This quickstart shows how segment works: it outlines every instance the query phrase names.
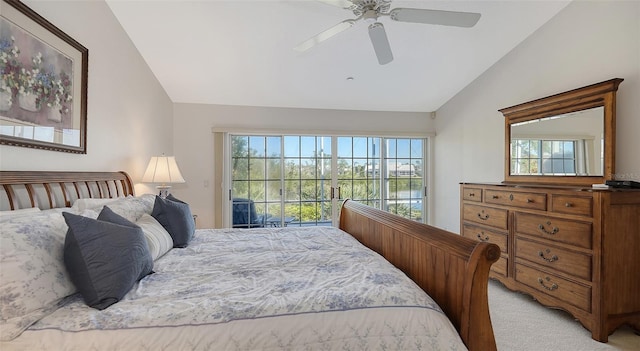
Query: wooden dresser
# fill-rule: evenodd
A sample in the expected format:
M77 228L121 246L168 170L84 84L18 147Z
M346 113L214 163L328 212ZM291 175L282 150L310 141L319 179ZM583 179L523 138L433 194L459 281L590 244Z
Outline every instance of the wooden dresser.
M615 329L624 324L628 324L640 331L640 190L597 190L587 187L486 184L462 183L461 188L461 234L467 237L497 244L501 249L501 259L492 266L491 278L498 280L510 289L529 294L544 305L564 309L570 313L592 332L593 339L604 342Z

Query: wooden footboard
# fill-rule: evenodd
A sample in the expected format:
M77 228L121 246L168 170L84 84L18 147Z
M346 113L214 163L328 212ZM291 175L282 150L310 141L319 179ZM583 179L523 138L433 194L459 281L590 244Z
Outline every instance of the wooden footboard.
M471 351L492 351L497 350L489 313L487 290L489 271L491 264L499 259L500 250L497 245L475 241L435 227L413 221L352 201L346 200L340 214L340 228L349 233L362 243L383 256L413 280L437 302L458 330L463 341Z

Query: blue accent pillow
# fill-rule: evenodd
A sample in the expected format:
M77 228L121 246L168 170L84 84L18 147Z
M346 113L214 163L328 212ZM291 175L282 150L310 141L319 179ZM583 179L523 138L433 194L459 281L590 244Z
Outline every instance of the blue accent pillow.
M142 229L124 218L112 212L109 208L105 207L101 212L97 220L65 212L62 213L69 228L66 235L64 249L64 262L71 279L83 297L88 306L102 310L117 302L124 297L139 280L152 272L153 263L149 249L145 238Z
M167 231L171 235L174 244L173 248L182 248L186 247L192 238L195 231L195 223L188 204L175 198L170 194L166 199L156 196L153 210L151 214Z

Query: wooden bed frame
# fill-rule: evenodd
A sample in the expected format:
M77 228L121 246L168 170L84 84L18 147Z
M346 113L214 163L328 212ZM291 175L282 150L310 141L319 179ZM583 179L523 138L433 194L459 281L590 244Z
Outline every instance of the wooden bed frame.
M493 351L497 350L489 313L487 290L490 265L501 257L498 245L475 241L425 224L412 221L347 199L341 210L339 227L352 235L363 244L380 254L410 277L438 303L458 331L463 341L470 351ZM0 180L4 193L0 192L0 204L3 210L15 210L31 207L45 209L71 206L77 198L110 198L135 194L132 182L126 172L57 172L35 171L0 171Z

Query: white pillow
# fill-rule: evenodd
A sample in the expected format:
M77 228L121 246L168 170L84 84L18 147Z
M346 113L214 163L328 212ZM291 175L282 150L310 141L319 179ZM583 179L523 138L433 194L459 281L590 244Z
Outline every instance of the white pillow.
M71 209L77 211L75 212L80 212L86 209L91 209L104 206L104 205L118 201L121 198L80 198L75 201Z
M31 208L28 208L15 210L1 211L0 212L0 220L4 220L9 218L13 218L17 217L22 216L33 214L41 211L39 208L35 207Z
M147 194L137 197L131 196L119 199L116 201L107 205L113 212L134 223L144 214L151 214L154 204L156 195L152 194Z
M173 241L170 235L162 225L154 218L150 215L145 213L141 217L135 224L141 227L148 244L151 255L154 261L165 254L167 252L173 247Z
M2 230L0 230L0 286L0 341L10 340L18 336L29 326L58 308L58 304L63 298L76 292L76 288L68 277L63 260L64 244L67 226L59 209L55 209L9 219L2 222Z

